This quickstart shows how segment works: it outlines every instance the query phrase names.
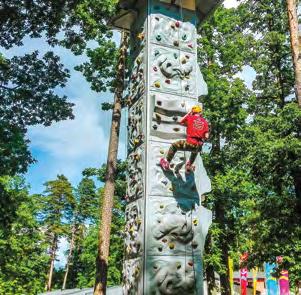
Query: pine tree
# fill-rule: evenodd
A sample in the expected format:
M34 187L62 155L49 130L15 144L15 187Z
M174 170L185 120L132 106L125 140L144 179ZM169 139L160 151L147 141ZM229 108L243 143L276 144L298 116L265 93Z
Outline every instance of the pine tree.
M49 244L49 268L47 277L46 290L49 291L51 290L54 267L59 241L67 232L67 223L72 217L75 206L75 199L73 193L72 187L67 178L62 175L58 175L56 180L45 182L45 192L40 198L41 207L40 212L40 217L42 221L42 224L45 229L45 233Z

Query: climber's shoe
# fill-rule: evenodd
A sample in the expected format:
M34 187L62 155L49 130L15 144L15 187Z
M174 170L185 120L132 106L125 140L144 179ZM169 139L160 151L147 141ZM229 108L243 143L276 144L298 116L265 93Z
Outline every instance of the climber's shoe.
M190 173L190 172L195 170L195 166L190 163L190 161L187 161L185 167L185 169L186 173Z
M163 170L168 171L166 170L170 170L170 164L165 158L161 158L160 161L160 166L161 166Z

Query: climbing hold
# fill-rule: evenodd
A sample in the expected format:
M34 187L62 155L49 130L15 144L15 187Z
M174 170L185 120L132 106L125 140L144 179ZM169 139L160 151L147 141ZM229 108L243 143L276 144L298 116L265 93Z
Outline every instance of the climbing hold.
M161 106L162 105L162 101L157 101L157 105Z
M180 26L180 22L178 20L175 24L175 25L178 29Z
M160 247L158 248L159 252L162 252L164 250L162 249L164 248Z
M165 152L162 148L160 151L160 154L164 154Z
M142 62L142 60L139 56L137 59L137 63L139 66Z
M139 161L141 157L140 156L139 154L135 154L134 159L137 161Z
M187 62L187 60L184 56L181 60L182 65L183 64L186 64Z
M177 53L174 53L174 58L177 59L178 57Z
M163 180L162 183L163 184L166 186L168 183L166 180Z
M153 125L153 129L156 130L158 129L158 126L157 125Z
M190 59L190 56L188 54L184 56L187 57L185 58Z
M167 239L165 238L161 241L164 243L168 242L167 241Z
M180 129L176 127L177 128L173 128L173 129L175 132L179 132L180 130Z
M183 109L185 106L185 102L182 102L181 105Z
M171 28L174 29L175 29L175 24L171 24Z
M185 91L189 91L190 86L188 85L185 86Z
M155 50L155 54L154 52L155 56L156 56L160 54L159 50Z
M180 269L181 268L181 264L182 263L178 262L176 264L177 269Z
M157 41L161 41L162 39L163 38L159 35L157 35L156 38Z
M160 209L163 209L164 207L164 205L162 204L160 204Z
M192 49L193 47L193 45L192 44L188 44L188 47Z
M199 220L195 219L193 221L194 226L197 226L198 225L198 221Z
M173 42L174 46L179 46L179 41L175 40L177 41L174 41L174 44Z
M140 140L138 139L134 139L134 143L135 145L139 144Z
M158 81L157 80L154 84L154 85L156 88L160 88L161 86L160 82Z
M166 79L165 82L165 83L170 84L171 84L171 80L170 79Z
M169 243L169 245L168 245L171 250L173 250L175 248L175 244L173 243Z
M186 40L187 39L187 35L185 33L182 37L183 40Z
M175 164L171 163L173 164L170 164L170 168L174 168Z
M193 241L192 244L191 244L194 249L198 247L198 243L195 241Z
M139 33L137 36L137 37L141 42L143 40L145 36L144 33Z
M169 191L173 192L173 187L171 187L170 186Z
M158 70L158 68L157 67L153 67L153 69L156 73Z
M155 18L158 22L160 19L157 15Z
M178 117L177 116L173 116L173 119L176 123L178 121Z

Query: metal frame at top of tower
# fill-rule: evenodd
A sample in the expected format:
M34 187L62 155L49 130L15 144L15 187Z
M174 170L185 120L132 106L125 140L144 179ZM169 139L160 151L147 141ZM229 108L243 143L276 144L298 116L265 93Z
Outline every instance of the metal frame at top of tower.
M118 6L117 15L111 19L110 23L114 28L130 31L132 25L135 21L138 14L137 7L146 1L144 0L119 0ZM203 23L214 11L224 0L159 0L163 3L179 6L183 8L187 7L190 11L192 6L195 6L195 10L198 18L199 24Z

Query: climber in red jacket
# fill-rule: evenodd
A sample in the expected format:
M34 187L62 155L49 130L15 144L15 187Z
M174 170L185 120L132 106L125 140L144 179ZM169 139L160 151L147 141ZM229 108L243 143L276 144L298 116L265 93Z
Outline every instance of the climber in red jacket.
M188 172L194 168L193 165L199 151L200 153L202 149L203 142L209 138L209 127L208 123L202 116L202 110L201 106L194 106L190 112L184 116L180 122L180 124L185 125L187 128L186 132L187 136L186 140L180 140L173 143L170 148L167 155L166 159L162 158L160 162L161 167L165 170L170 170L170 163L178 150L191 152L190 158L186 164L186 171Z

